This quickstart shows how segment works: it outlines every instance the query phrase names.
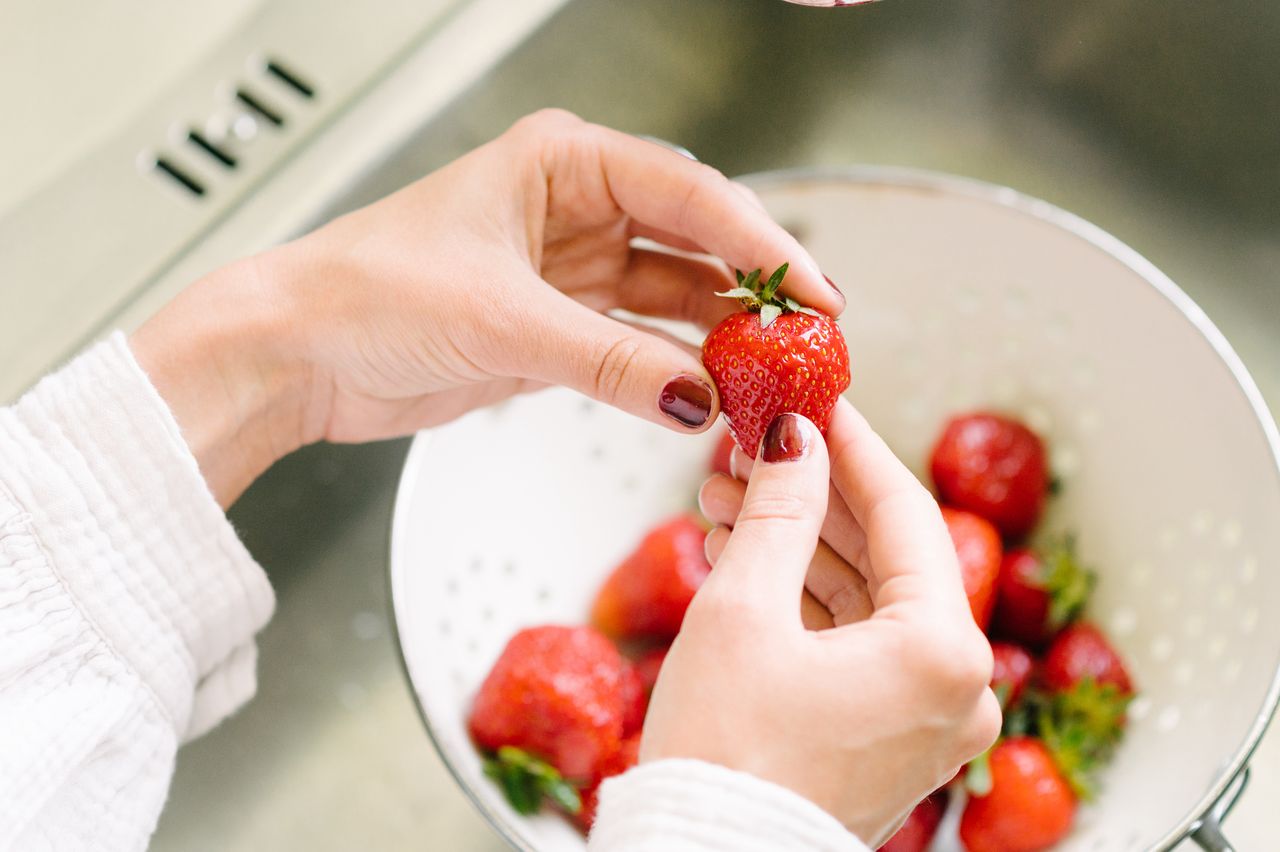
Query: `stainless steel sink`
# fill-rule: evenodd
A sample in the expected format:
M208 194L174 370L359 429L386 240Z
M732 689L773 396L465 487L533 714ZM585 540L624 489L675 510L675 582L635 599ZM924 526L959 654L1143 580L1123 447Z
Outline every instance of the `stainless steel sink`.
M1089 218L1139 250L1179 282L1228 334L1274 407L1280 400L1280 227L1280 11L1243 0L1214 4L1170 4L1157 0L968 0L898 0L847 10L812 10L766 0L577 0L367 177L319 220L372 200L501 132L518 116L543 106L563 106L601 123L678 142L730 174L802 166L884 163L950 171L1016 187ZM233 510L233 520L277 586L279 612L261 637L259 696L237 716L182 752L169 803L154 842L157 850L503 849L448 779L419 725L390 634L385 573L391 497L405 443L310 448L277 465ZM857 280L840 282L857 310Z

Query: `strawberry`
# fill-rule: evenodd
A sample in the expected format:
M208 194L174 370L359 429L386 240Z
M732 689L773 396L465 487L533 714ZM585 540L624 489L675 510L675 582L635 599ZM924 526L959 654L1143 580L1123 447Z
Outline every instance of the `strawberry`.
M948 422L932 453L931 474L942 502L979 514L989 520L1008 538L1018 538L1031 531L1042 513L1050 484L1044 446L1039 437L1019 421L995 414L977 413L954 418Z
M779 413L797 413L809 418L825 435L836 400L850 385L848 350L836 320L777 294L789 266L783 263L762 286L760 269L744 277L739 273L739 287L718 295L740 299L748 310L728 316L712 330L703 343L703 362L718 387L724 417L739 447L754 458L767 427Z
M732 476L730 461L735 442L732 434L726 431L717 442L711 458L709 468L712 473L720 473L728 476Z
M945 790L939 790L922 800L911 812L904 823L890 839L879 848L880 852L926 852L946 811L947 794Z
M503 761L499 749L520 750L548 764L567 779L595 780L620 751L628 715L625 659L607 638L590 627L543 626L525 629L513 636L478 691L468 722L470 734L481 749L498 753L499 766L493 771L502 773L504 788L509 794L514 785L506 782L530 767L517 760Z
M695 593L710 571L704 552L706 530L692 515L682 514L668 520L650 531L606 580L598 593L592 609L592 621L601 630L615 638L630 639L638 638L673 639L678 632L685 612Z
M1031 737L1012 737L997 744L990 754L989 765L992 786L986 795L969 797L960 825L960 836L965 848L971 852L1041 852L1061 840L1070 830L1076 807L1076 799L1069 784L1058 770L1050 753L1042 743Z
M650 687L646 685L644 677L635 664L623 659L623 674L620 684L624 710L622 734L625 738L638 733L642 728L648 705L648 698Z
M1111 685L1122 695L1131 695L1133 691L1131 678L1121 658L1098 628L1086 622L1079 622L1067 628L1056 638L1046 654L1043 663L1042 678L1046 686L1055 691L1068 691L1087 678L1099 685Z
M944 506L941 511L956 550L964 586L975 622L985 630L990 617L994 600L995 585L1001 561L1002 549L1000 537L994 526L976 514Z
M1035 666L1034 658L1027 650L1017 645L1001 642L993 642L991 646L993 654L994 664L991 686L1000 699L1002 708L1010 707L1018 702L1031 679Z
M640 656L634 664L647 693L651 692L658 678L661 668L670 649L670 645L663 645L647 651Z
M1011 550L1005 556L999 572L992 628L996 635L1033 648L1041 648L1060 630L1078 616L1097 582L1094 573L1080 564L1076 557L1073 541L1070 536L1039 551L1026 548Z
M1033 734L1041 739L1052 755L1059 770L1079 799L1092 799L1096 790L1096 774L1111 758L1124 733L1127 709L1134 694L1131 679L1120 658L1097 628L1087 623L1077 623L1064 630L1052 644L1040 666L1040 689L1029 690L1022 703L1006 714L1005 731L1010 734Z
M594 821L598 805L598 793L600 784L607 778L620 774L637 764L640 741L639 733L624 740L616 759L610 765L601 779L585 787L581 792L581 808L571 815L574 821L584 833L589 833Z

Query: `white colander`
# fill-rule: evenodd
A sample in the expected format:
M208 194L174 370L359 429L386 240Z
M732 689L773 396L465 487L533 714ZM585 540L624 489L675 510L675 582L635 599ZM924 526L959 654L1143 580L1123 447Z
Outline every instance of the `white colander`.
M1045 528L1076 530L1082 555L1101 575L1091 614L1109 631L1130 663L1142 696L1133 705L1125 743L1103 779L1103 795L1081 811L1065 850L1167 849L1191 835L1209 849L1229 849L1217 826L1244 784L1246 762L1277 704L1280 655L1280 439L1254 385L1223 338L1185 294L1133 251L1073 215L1006 189L920 173L867 170L841 174L784 173L752 179L771 213L800 236L826 271L845 286L851 304L842 321L853 359L852 399L918 473L945 416L958 410L992 406L1021 415L1047 438L1066 490L1053 503ZM460 784L512 845L525 850L582 850L580 836L558 817L519 818L483 774L463 724L472 695L506 640L518 627L545 622L581 622L603 576L654 521L689 505L703 476L712 437L684 438L559 389L479 412L417 437L406 462L393 521L391 579L400 646L428 730Z

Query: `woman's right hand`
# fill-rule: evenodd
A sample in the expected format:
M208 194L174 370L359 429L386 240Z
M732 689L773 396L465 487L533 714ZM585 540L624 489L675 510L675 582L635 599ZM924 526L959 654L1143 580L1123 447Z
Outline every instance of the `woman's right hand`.
M970 615L952 545L935 501L847 401L840 400L825 445L815 427L799 415L782 415L772 424L751 470L747 484L721 476L703 488L702 504L711 519L722 524L707 540L714 569L692 604L654 692L641 751L642 761L681 757L700 759L750 773L798 792L830 812L873 848L891 835L912 807L995 741L1002 717L989 685L992 663L989 645ZM836 626L818 631L805 628L799 605L808 574L810 591Z

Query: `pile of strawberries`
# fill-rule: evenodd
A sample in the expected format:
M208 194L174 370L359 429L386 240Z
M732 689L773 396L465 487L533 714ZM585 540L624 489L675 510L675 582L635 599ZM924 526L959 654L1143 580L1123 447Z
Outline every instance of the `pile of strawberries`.
M546 800L572 818L586 832L594 819L597 789L602 781L635 765L648 699L669 646L679 630L686 609L711 568L704 555L705 526L691 514L680 514L653 528L615 569L598 592L591 613L592 626L539 626L520 631L511 639L481 687L468 720L473 741L488 755L485 767L517 812L534 814Z
M1003 734L994 747L967 767L963 781L969 795L960 824L960 838L969 852L1037 852L1051 847L1069 833L1078 801L1094 796L1096 772L1109 760L1124 731L1126 710L1136 691L1124 663L1098 627L1082 618L1096 576L1078 563L1071 535L1045 538L1033 547L1026 544L1041 518L1052 487L1043 441L1023 423L997 414L979 413L956 417L947 424L932 453L930 471L956 549L973 617L991 638L995 665L992 685L1005 710ZM885 849L895 852L921 852L928 847L941 819L947 794L945 788L921 803Z
M1123 663L1099 628L1081 619L1096 578L1076 560L1072 537L1031 539L1052 490L1044 444L1025 424L997 414L977 413L951 419L931 454L931 476L953 541L974 619L991 638L995 665L992 685L1006 713L1002 738L961 773L968 794L959 834L968 852L1035 852L1049 848L1069 832L1078 802L1093 795L1096 771L1109 760L1124 731L1126 711L1135 689ZM705 526L692 515L679 515L652 529L598 590L589 626L542 626L522 630L511 639L478 692L469 720L470 735L486 756L486 769L518 812L529 814L550 802L587 831L593 819L600 782L635 765L649 694L694 594L711 569L704 555ZM762 282L761 270L738 276L738 287L721 295L740 300L746 310L729 316L703 343L703 362L717 384L728 429L712 457L711 470L727 474L734 441L752 452L775 414L788 410L805 414L825 432L836 399L849 385L849 354L836 321L780 295L786 264ZM893 852L921 852L933 842L951 791L944 787L923 801L884 848Z

